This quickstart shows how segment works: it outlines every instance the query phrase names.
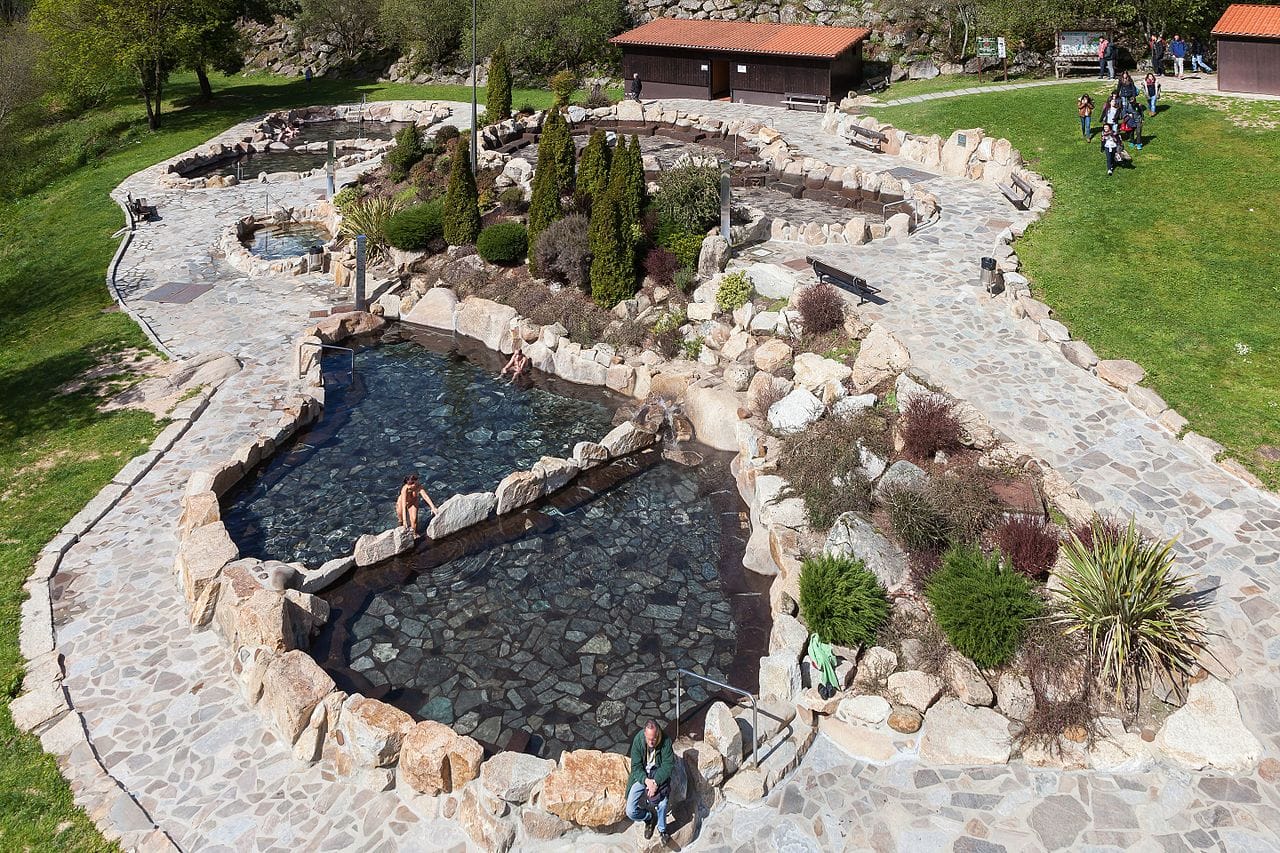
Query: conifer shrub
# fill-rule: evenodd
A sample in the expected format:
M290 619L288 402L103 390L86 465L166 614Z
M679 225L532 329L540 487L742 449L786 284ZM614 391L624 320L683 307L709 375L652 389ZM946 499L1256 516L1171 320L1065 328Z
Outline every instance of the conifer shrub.
M620 191L612 186L603 197L595 200L589 227L589 240L591 252L590 280L592 298L602 307L611 308L619 302L630 297L635 292L635 271L630 240L623 230L624 224L621 212Z
M716 165L689 162L664 171L658 181L658 191L653 200L662 219L683 231L704 233L720 219L720 201L719 192L720 170Z
M605 132L597 128L592 133L579 161L578 170L577 189L589 200L603 193L608 188L612 150L608 144Z
M497 264L512 264L522 260L527 252L527 233L525 227L517 222L505 221L495 223L484 228L476 241L476 247L478 254L487 261Z
M723 276L716 294L716 304L723 311L733 311L747 303L754 293L754 288L750 279L745 271L739 270Z
M412 124L397 132L394 146L384 156L383 161L387 168L390 180L397 183L406 180L412 167L418 163L428 152L417 126Z
M406 208L390 217L383 228L390 247L406 251L424 251L437 247L443 236L442 204L438 199Z
M944 554L941 567L929 578L925 591L937 623L953 647L983 668L1000 666L1013 658L1029 625L1042 614L1042 604L1024 575L1002 566L998 555L986 556L976 545L957 545Z
M804 559L799 576L800 613L808 629L828 642L853 647L874 645L878 631L889 619L890 607L885 590L872 572L867 569L861 560L826 554Z
M478 203L478 193L474 176L471 170L469 152L461 137L454 141L449 182L443 209L443 230L446 241L451 245L468 245L475 242L481 229L481 219Z
M499 43L489 58L485 111L486 123L494 123L511 117L512 95L512 79L510 66L503 43Z

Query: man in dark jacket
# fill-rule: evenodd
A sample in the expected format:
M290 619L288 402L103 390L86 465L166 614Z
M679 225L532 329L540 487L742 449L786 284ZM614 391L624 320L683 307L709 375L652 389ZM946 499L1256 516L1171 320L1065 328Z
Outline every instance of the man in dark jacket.
M668 800L674 759L671 743L663 734L657 722L649 719L644 727L633 739L630 750L631 772L628 781L628 793L626 805L626 815L634 821L645 821L645 839L651 838L656 825L661 836L666 840Z

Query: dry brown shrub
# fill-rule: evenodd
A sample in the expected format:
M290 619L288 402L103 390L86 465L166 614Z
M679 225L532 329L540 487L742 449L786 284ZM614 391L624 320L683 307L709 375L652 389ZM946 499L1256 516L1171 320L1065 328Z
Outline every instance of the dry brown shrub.
M962 427L956 414L954 401L934 394L921 393L911 397L903 409L902 436L906 455L915 461L930 462L938 451L953 451L961 448Z

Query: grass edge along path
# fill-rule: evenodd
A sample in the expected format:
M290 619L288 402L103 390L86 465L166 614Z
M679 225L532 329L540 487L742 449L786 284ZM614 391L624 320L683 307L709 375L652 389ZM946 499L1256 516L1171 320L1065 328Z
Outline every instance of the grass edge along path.
M1158 115L1146 122L1147 145L1134 153L1134 166L1107 177L1097 139L1084 143L1073 103L1081 91L1090 91L1099 105L1107 88L1092 79L1078 86L1031 88L869 109L876 117L913 132L946 135L957 129L980 127L1011 140L1031 166L1052 181L1056 195L1047 215L1030 227L1015 247L1036 296L1051 305L1061 321L1103 358L1129 358L1147 369L1146 383L1191 422L1188 428L1213 439L1273 489L1280 487L1280 459L1267 459L1264 448L1280 446L1280 277L1272 265L1276 221L1280 221L1280 136L1257 119L1280 118L1280 104L1240 101L1211 108L1182 95L1165 96Z
M136 454L146 449L162 425L147 414L130 411L103 413L97 408L108 379L71 394L59 390L107 356L147 350L142 331L116 309L105 284L107 268L119 242L112 236L123 222L119 209L107 194L132 173L194 147L239 122L275 109L316 104L397 99L469 100L470 87L370 83L359 81L314 80L310 83L264 76L214 78L217 96L211 104L192 104L196 89L192 77L175 75L161 131L147 132L142 104L125 94L75 119L20 128L7 124L2 132L26 134L16 143L22 168L39 172L40 183L16 200L0 202L0 395L0 540L0 769L0 849L31 851L99 851L116 849L77 805L53 758L42 751L38 738L17 731L8 712L9 701L20 692L25 663L17 642L25 583L40 549ZM545 107L552 101L549 91L516 90L513 103Z

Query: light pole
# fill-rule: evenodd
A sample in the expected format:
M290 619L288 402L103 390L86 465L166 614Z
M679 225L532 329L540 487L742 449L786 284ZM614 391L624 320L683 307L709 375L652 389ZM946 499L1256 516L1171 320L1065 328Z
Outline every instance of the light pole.
M472 0L472 45L472 88L471 111L471 134L470 145L471 167L474 176L478 171L477 152L477 138L478 134L477 121L477 98L478 72L477 39L476 31L477 25L477 0Z

